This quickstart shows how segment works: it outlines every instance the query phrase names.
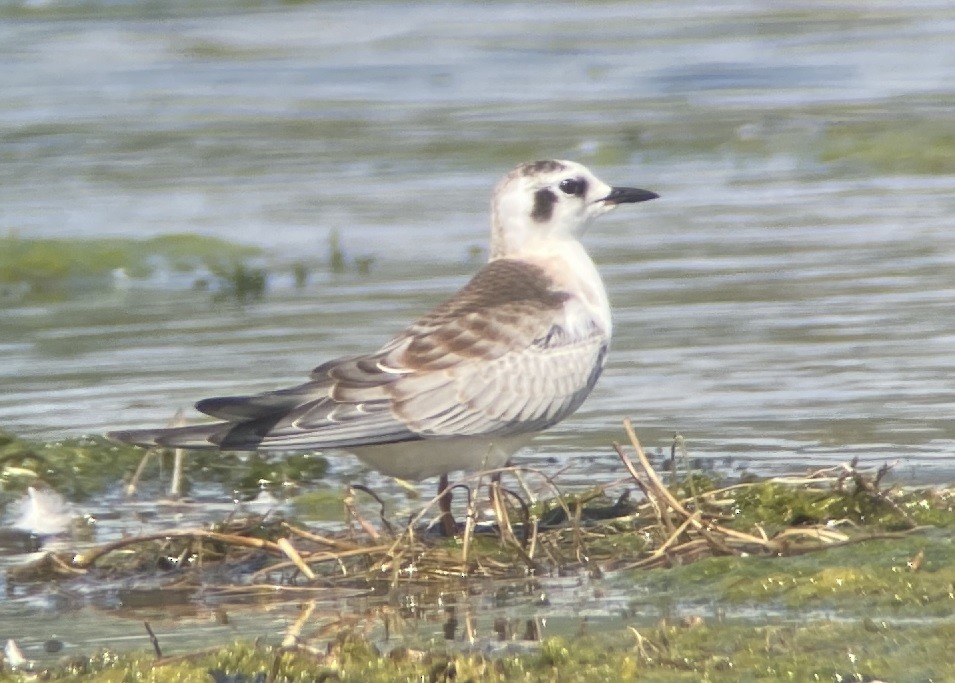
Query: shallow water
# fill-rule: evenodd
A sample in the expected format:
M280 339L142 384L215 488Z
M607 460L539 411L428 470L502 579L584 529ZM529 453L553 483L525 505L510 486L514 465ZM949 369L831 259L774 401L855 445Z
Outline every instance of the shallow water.
M274 277L264 302L242 306L218 302L176 272L113 289L78 286L59 300L13 299L0 304L0 427L42 440L166 422L175 410L208 395L262 390L301 380L310 368L335 355L372 348L467 281L486 242L488 193L498 177L519 161L551 157L580 159L609 182L655 189L661 200L621 209L595 223L586 241L605 278L615 313L615 339L607 370L594 394L576 415L537 440L535 453L613 466L608 443L621 437L620 420L630 415L646 446L666 449L674 432L684 434L692 457L769 474L859 459L874 464L896 460L902 481L951 481L955 448L955 181L950 146L927 152L951 128L954 12L950 2L791 4L777 10L760 3L549 3L546 9L510 3L452 6L356 3L226 6L40 2L0 4L0 230L27 236L140 236L189 231L265 246ZM327 270L329 235L338 230L348 259L372 258L370 272ZM300 259L314 267L304 290L292 288L287 267ZM844 126L855 135L846 154L836 135ZM899 146L852 152L874 140ZM871 135L851 127L876 125ZM885 125L898 137L878 137Z

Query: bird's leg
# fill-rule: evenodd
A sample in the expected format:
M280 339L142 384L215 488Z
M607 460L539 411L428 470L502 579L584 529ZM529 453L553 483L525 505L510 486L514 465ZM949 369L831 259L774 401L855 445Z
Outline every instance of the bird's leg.
M449 479L447 474L441 474L439 480L438 488L439 508L441 513L440 522L442 534L447 537L452 537L456 535L457 531L457 526L451 511L452 493L449 483Z

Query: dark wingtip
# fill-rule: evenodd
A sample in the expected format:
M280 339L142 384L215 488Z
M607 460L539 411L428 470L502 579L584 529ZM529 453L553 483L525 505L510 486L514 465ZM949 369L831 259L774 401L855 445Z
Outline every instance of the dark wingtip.
M111 431L106 433L106 438L110 440L128 445L134 445L148 448L156 446L154 430L122 430L118 431Z

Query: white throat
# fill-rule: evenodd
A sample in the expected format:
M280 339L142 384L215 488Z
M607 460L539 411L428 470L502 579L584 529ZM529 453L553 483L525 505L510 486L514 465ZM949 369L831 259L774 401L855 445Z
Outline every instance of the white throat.
M559 290L579 293L566 304L570 318L582 321L594 320L604 334L609 338L612 333L612 320L608 297L601 277L592 259L578 240L569 237L561 239L530 240L519 252L503 257L524 261L543 269ZM572 330L584 336L585 330Z

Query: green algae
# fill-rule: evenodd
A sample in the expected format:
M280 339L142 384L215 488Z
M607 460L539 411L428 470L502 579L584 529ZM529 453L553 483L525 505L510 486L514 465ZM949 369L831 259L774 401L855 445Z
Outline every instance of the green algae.
M912 617L950 617L955 614L955 540L947 531L936 529L897 538L879 538L819 552L784 558L715 557L672 569L631 573L633 583L658 600L680 601L690 604L746 604L766 609L819 610L839 609L840 613L871 616L878 614Z
M47 486L73 501L82 501L116 486L121 478L130 478L147 452L143 448L116 443L100 436L88 436L47 443L35 443L19 439L0 429L0 506L20 496L31 486ZM242 457L218 452L194 451L185 460L186 477L219 483L225 490L237 492L250 500L265 488L281 493L294 487L313 483L324 478L328 465L324 457L313 454L299 454L282 458ZM160 463L163 470L171 471L171 452L162 450ZM144 475L155 477L155 470L148 467Z
M113 443L100 436L84 437L40 444L23 441L0 429L0 504L20 495L30 486L46 485L71 500L83 500L116 484L117 473L133 471L145 452L139 448Z
M952 174L955 170L955 121L944 101L931 104L891 100L874 104L757 109L744 112L735 110L696 112L691 108L678 117L657 115L658 102L648 102L644 108L646 119L638 122L609 125L599 132L600 141L588 162L602 164L618 164L635 155L664 159L689 156L704 157L715 156L743 164L747 159L780 156L795 157L805 170L816 172L822 166L832 176L863 173L928 175ZM579 130L577 135L594 137L594 131ZM540 135L530 134L527 139L540 139Z
M328 468L328 461L322 456L309 453L303 454L294 454L284 457L264 457L257 452L242 460L240 467L235 461L230 468L231 472L227 482L246 497L253 498L264 488L287 488L323 480ZM206 467L211 463L205 462Z
M751 530L757 527L770 534L780 529L801 525L848 523L874 529L895 530L909 529L917 525L930 525L955 529L955 494L950 490L931 488L893 491L892 495L851 484L821 488L801 487L770 480L762 482L755 482L734 491L733 527L742 530Z
M111 285L116 272L132 278L148 277L161 267L178 272L193 272L207 270L214 272L230 272L247 258L261 254L259 248L234 244L217 238L191 234L172 234L141 240L122 238L76 239L24 238L14 234L0 235L0 284L25 284L35 292L43 292L81 282L94 286Z
M955 172L955 118L949 117L937 120L908 116L898 117L882 117L875 120L849 121L838 121L827 126L821 145L820 159L825 162L873 169L882 173L899 174L950 174Z
M286 264L257 247L232 243L218 238L188 233L166 234L143 240L124 238L65 239L20 237L16 231L0 236L0 301L17 301L27 298L53 299L74 296L82 292L125 288L133 280L150 286L149 278L160 273L176 273L184 276L184 287L211 292L214 300L250 303L262 300L267 292L273 270L290 274L296 289L304 288L315 270L324 266L298 261ZM377 259L372 254L347 259L336 229L329 233L329 270L334 274L353 273L367 277ZM269 268L260 266L267 260Z
M292 503L296 515L310 520L321 521L342 521L344 513L343 495L341 490L319 489L303 493L293 498Z
M243 303L263 300L267 286L268 274L265 269L250 267L243 263L235 263L224 268L218 263L212 270L214 275L219 279L220 285L215 295L216 300L233 300Z
M148 256L152 251L157 256L168 260L172 269L187 271L192 270L198 262L211 268L239 262L246 257L261 255L262 251L257 247L236 244L214 237L184 233L157 236L143 241L141 248Z
M779 622L755 624L731 620L688 619L676 623L664 622L619 632L545 639L534 652L488 654L442 643L424 643L422 648L402 646L386 650L355 634L344 633L312 652L303 648L286 650L275 646L240 643L214 651L162 660L152 655L117 655L107 652L42 672L44 680L68 680L87 683L156 682L245 681L260 680L365 682L406 681L519 681L540 682L638 680L655 682L824 681L944 681L955 677L955 659L944 656L955 632L955 625L893 624L861 620L838 622L822 620L810 624ZM6 674L5 680L25 680L15 674Z
M49 667L42 675L47 680L108 681L240 681L272 676L272 680L390 681L395 680L569 681L626 680L670 681L823 680L949 680L955 672L955 663L938 656L955 632L955 540L951 534L953 489L940 487L917 490L879 489L879 479L845 467L850 476L786 483L776 480L719 488L714 481L691 473L670 488L697 511L721 501L726 523L746 531L812 524L817 529L851 530L852 543L816 544L814 552L785 556L686 557L674 555L671 568L610 573L606 588L623 585L633 598L631 609L609 627L580 620L581 637L522 641L519 648L476 651L467 645L408 634L385 644L351 632L299 639L301 647L285 651L275 645L242 643L201 653L125 654L103 653ZM643 556L654 545L637 519L642 513L623 496L614 500L590 491L532 509L535 515L567 508L571 526L553 531L547 543L553 556L567 555L567 568L584 572L614 558ZM100 484L105 486L118 469L131 471L142 452L96 439L32 446L2 433L0 440L4 487L31 468L48 481L83 473L90 460L108 459ZM310 481L324 474L324 459L303 456L286 460L247 459L241 472L251 494L266 483ZM504 539L491 535L473 538L470 561L524 571L521 559ZM453 586L450 569L462 565L461 547L456 539L435 546L428 556L415 550L413 564L421 574L434 562L445 587ZM210 530L202 542L204 562L214 571L215 557L227 553L225 535L238 533L234 522ZM159 533L152 546L143 546L141 565L153 568L164 555L186 556L169 545L169 534ZM299 513L327 506L337 518L343 513L339 495L324 492L295 501ZM250 528L250 538L269 540L288 535L282 519ZM216 480L215 464L229 458L218 453L211 462L196 453L192 473ZM597 531L583 523L586 511L609 510L623 517L598 522ZM110 576L122 576L128 561L104 559L96 568ZM341 565L330 562L320 577L328 586ZM234 488L236 475L221 479ZM88 483L77 494L89 493L95 487ZM14 672L0 680L21 680Z

